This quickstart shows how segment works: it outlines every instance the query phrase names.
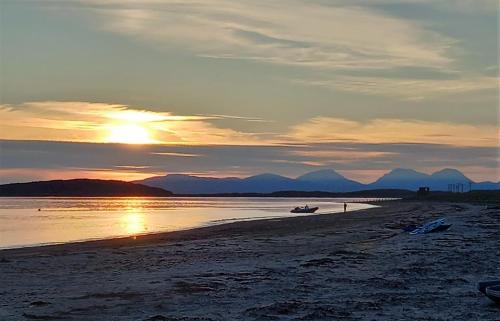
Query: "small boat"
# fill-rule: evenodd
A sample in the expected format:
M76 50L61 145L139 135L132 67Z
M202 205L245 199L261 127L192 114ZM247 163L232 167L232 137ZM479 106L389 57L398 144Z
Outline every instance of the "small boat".
M307 205L304 207L296 207L289 212L294 213L312 213L316 212L319 208L320 207L308 207Z
M410 232L410 234L414 235L419 234L424 234L434 232L442 231L446 230L451 227L451 224L448 224L444 218L442 218L425 224L417 228Z
M498 304L500 304L500 280L496 280L494 281L489 281L479 282L478 285L478 290L492 300Z

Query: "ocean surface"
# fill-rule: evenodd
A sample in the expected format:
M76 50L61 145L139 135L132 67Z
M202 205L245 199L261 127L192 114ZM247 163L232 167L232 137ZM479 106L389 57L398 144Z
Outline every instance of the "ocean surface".
M336 213L343 211L343 201L348 202L348 210L356 210L374 207L363 203L374 199L349 199L321 198L317 199L283 198L136 198L125 197L119 198L77 198L61 197L47 198L13 197L11 198L0 198L0 249L21 247L128 236L165 231L172 231L245 220L268 219L312 214L293 214L289 212L293 207L307 205L321 207L315 214Z

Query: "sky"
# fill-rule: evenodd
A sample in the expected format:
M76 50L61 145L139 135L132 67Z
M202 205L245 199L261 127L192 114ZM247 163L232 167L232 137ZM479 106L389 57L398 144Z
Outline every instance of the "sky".
M457 168L476 181L500 181L499 42L498 0L203 0L44 0L0 0L0 183L62 178L109 178L130 180L171 173L185 173L206 176L245 176L268 172L294 177L313 170L331 168L352 179L369 183L393 168L410 168L429 173L447 167Z

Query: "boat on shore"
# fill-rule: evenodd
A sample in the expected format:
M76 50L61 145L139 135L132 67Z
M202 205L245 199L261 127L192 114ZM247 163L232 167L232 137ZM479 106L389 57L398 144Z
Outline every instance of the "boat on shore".
M314 213L320 208L318 207L308 207L307 205L303 207L296 207L289 212L293 213Z

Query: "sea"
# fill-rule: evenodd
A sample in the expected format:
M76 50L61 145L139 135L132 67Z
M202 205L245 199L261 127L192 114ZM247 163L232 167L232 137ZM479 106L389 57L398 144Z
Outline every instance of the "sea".
M375 206L363 202L373 201L378 199L356 198L251 198L181 197L164 198L144 197L96 197L92 198L70 197L1 197L0 202L0 249L25 247L139 235L160 232L181 230L240 221L262 219L277 219L300 215L335 214L343 211L343 203L348 202L348 211L367 209ZM318 206L319 210L314 214L294 214L289 212L294 207L303 205Z

